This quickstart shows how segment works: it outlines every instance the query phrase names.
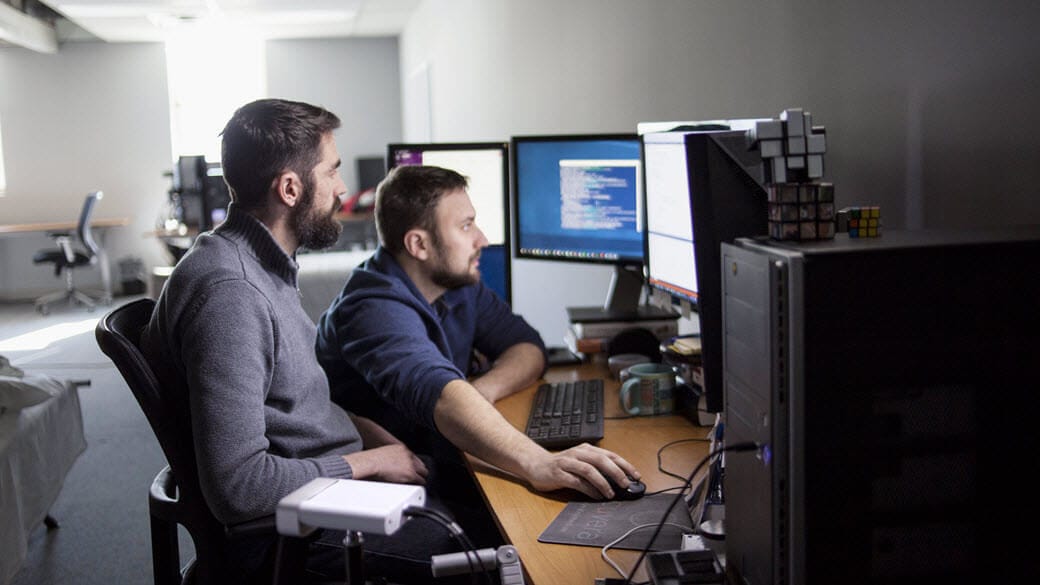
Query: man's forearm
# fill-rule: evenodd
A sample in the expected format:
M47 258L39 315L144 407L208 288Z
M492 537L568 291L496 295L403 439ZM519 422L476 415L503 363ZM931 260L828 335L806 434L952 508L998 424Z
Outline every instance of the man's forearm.
M530 476L526 467L532 465L540 458L548 456L548 452L527 439L525 435L516 429L486 400L482 400L474 387L464 380L455 380L445 386L434 410L434 417L439 431L458 448L504 470L526 479Z
M524 342L512 346L502 354L488 372L472 381L472 385L491 403L510 395L528 386L538 378L544 369L545 364L543 351L536 345Z

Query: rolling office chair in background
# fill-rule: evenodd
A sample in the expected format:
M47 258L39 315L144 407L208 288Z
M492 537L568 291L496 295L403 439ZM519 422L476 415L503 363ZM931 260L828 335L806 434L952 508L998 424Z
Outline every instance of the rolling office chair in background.
M84 250L73 250L70 232L54 232L50 234L56 243L57 249L41 250L34 255L33 264L53 263L56 277L65 274L65 290L44 295L35 301L35 309L43 315L49 314L49 305L59 301L81 304L92 310L98 300L89 296L75 287L73 280L73 270L77 267L96 264L98 255L98 247L93 237L90 223L95 205L103 196L102 191L93 191L87 195L81 211L76 230L77 236Z
M274 583L300 583L303 579L307 540L276 534L274 515L232 526L224 526L212 514L203 498L198 481L194 451L186 414L165 395L165 389L140 351L139 344L141 332L149 320L155 303L153 299L143 298L113 309L98 322L94 333L99 347L114 363L131 389L157 438L168 463L156 476L149 491L149 503L154 584L162 585L243 583L244 579L228 562L228 548L233 539L256 535L269 535L278 539L274 572ZM181 568L177 532L177 524L185 527L193 541L196 557Z

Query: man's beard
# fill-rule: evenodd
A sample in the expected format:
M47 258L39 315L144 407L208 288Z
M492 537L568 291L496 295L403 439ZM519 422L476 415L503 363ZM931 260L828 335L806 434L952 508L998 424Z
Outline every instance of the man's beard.
M469 267L473 260L480 257L479 251L473 256L471 256L464 270L459 272L453 272L447 265L446 260L446 253L439 238L434 237L434 245L438 258L438 262L433 266L430 276L431 281L444 289L451 290L475 284L480 280L480 271L470 272Z
M314 184L304 184L304 192L299 206L293 210L292 224L300 246L312 250L319 250L329 247L338 241L343 225L333 216L340 206L338 198L334 199L332 208L328 210L317 209L314 205Z

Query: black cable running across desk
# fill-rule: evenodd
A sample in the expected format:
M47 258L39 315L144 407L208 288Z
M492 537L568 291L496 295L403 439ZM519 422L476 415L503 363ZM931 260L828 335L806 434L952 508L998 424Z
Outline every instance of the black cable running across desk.
M585 442L597 442L603 438L603 409L604 405L603 380L596 378L582 380L544 383L537 390L527 422L526 435L540 445L548 449L564 449Z

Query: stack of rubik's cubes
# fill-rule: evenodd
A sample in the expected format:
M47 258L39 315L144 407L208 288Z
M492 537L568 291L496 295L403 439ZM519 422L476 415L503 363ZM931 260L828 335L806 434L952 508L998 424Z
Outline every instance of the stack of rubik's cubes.
M825 127L812 125L810 113L798 108L783 110L779 119L758 121L748 132L749 147L759 149L763 164L768 196L768 221L770 237L776 240L806 241L811 240L833 239L836 231L835 218L834 185L823 181L823 157L826 150Z

